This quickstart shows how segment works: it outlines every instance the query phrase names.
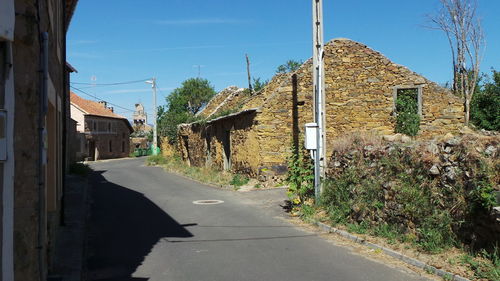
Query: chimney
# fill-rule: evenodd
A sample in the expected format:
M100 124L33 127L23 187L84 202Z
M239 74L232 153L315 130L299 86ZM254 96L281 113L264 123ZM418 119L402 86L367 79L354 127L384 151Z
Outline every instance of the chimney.
M108 109L112 112L114 112L114 107L108 107Z
M104 108L107 108L107 102L105 101L98 101L99 104L103 105Z

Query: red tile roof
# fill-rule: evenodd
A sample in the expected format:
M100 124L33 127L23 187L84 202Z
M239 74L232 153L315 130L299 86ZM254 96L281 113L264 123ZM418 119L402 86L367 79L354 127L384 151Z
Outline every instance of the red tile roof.
M106 117L120 119L126 119L126 118L113 112L109 109L104 107L104 105L94 101L89 100L82 98L74 93L72 91L70 94L70 102L78 107L86 113L86 114L91 115Z
M89 115L105 117L109 118L122 119L133 133L133 130L127 118L123 116L117 114L113 112L109 109L104 107L104 105L97 102L85 99L70 91L70 103L83 110L85 114Z

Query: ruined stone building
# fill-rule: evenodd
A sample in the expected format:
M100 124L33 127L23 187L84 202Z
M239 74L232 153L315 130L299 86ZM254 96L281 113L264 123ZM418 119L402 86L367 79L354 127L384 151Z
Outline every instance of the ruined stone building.
M76 130L80 135L79 139L80 141L76 147L74 152L80 160L84 159L93 160L128 157L130 153L130 135L133 130L128 120L124 117L114 113L113 108L107 107L106 102L97 102L81 98L71 91L71 117L76 123Z
M0 195L1 204L0 255L0 280L8 281L17 280L21 281L46 280L52 264L55 231L60 222L65 170L67 166L67 146L66 131L68 127L69 105L69 69L66 63L66 33L78 0L65 0L61 1L49 0L0 0L0 183L2 187Z
M179 149L184 160L189 164L199 166L207 165L235 172L264 177L286 172L286 160L291 151L292 144L299 146L299 137L303 132L305 123L313 122L312 60L308 60L294 73L276 75L263 90L251 96L241 89L230 87L214 97L199 115L207 117L206 122L179 125ZM329 149L333 140L347 133L361 131L373 131L383 134L393 134L395 129L395 100L402 91L409 89L414 90L419 113L421 119L419 137L423 138L459 130L462 125L464 116L462 102L448 90L400 65L394 63L378 52L360 43L347 39L335 39L325 45L326 136L327 142L326 151L328 159L332 153Z

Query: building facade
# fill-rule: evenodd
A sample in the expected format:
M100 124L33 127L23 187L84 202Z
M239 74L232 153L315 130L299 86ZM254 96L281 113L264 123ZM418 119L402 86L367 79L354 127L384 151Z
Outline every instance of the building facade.
M236 110L236 112L204 122L180 125L178 145L183 158L189 164L198 166L207 165L235 172L264 177L285 173L287 169L287 158L291 153L292 145L296 147L300 146L299 139L303 133L305 124L313 121L312 60L308 60L294 73L276 75L261 92L249 96L236 89L224 91L215 97L199 115L206 116L217 116L218 112ZM400 65L395 64L378 52L360 43L347 39L336 39L325 45L326 141L326 154L328 160L332 152L329 148L335 139L347 133L370 131L383 135L394 134L395 128L396 98L405 90L415 91L421 122L418 137L425 138L459 130L463 125L464 118L462 101L448 90Z
M1 280L7 281L14 280L26 281L37 280L46 280L52 264L53 250L56 229L60 223L66 159L66 141L64 136L67 125L69 94L67 90L69 83L66 65L66 33L78 0L57 1L53 0L0 0L0 184L2 184L1 201Z
M124 117L114 113L112 108L108 108L106 102L96 102L84 99L71 92L71 117L76 123L77 141L79 142L74 152L78 160L86 159L91 160L118 158L128 157L130 153L130 135L133 130L128 120Z

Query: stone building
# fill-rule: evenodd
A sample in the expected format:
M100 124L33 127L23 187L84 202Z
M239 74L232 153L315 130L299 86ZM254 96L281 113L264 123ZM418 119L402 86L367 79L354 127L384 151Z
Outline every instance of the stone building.
M66 63L66 33L78 0L65 0L61 1L49 0L0 0L0 182L2 189L0 196L1 203L0 258L1 262L0 279L6 281L17 280L21 281L46 280L51 267L55 234L60 219L66 161L66 140L65 135L68 124L69 94L69 75Z
M291 152L292 143L297 147L305 124L313 121L312 72L312 60L308 60L294 73L276 75L263 90L250 96L244 91L229 88L216 95L200 115L208 117L206 122L179 125L179 149L186 162L195 166L209 165L218 168L265 178L269 176L286 172L286 158ZM383 134L393 134L395 129L395 99L403 90L412 89L417 93L416 98L421 119L418 137L425 138L449 132L455 132L462 126L464 117L462 101L448 90L400 65L394 63L378 52L360 43L347 39L335 39L325 45L326 134L327 143L326 150L328 160L332 152L328 149L334 139L346 133L361 131L373 131ZM218 114L223 111L230 114Z
M147 114L145 111L144 107L141 103L137 103L136 105L135 103L135 110L133 114L133 126L135 131L137 132L141 132L146 133L151 131L152 130L152 126L150 126L147 122Z
M128 157L130 153L130 135L133 130L128 120L124 117L114 113L112 108L108 108L106 102L96 102L84 99L71 92L71 118L76 121L76 130L84 137L80 137L81 142L78 150L74 152L83 159L93 160Z

